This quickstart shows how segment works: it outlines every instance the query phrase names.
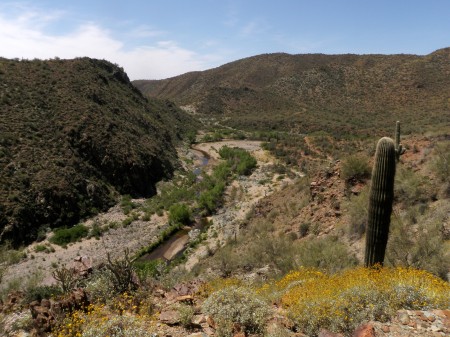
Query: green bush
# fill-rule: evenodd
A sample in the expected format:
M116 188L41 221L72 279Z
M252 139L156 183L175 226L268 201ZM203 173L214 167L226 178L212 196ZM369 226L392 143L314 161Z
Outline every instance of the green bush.
M314 239L301 242L296 250L297 265L309 267L317 268L331 272L335 272L358 265L358 260L348 250L347 246L343 243L339 241L334 237L325 237L327 238Z
M351 196L349 201L346 202L345 207L348 213L349 218L348 234L350 238L360 239L364 234L366 229L368 213L368 204L369 190L367 186L361 190L360 194Z
M175 224L179 224L188 225L191 221L191 212L188 206L184 204L173 204L169 209L169 219L170 223Z
M341 174L342 178L346 181L357 180L362 180L366 179L370 177L371 171L367 157L360 155L353 155L348 157L343 160L341 170Z
M395 178L394 192L396 200L402 202L404 206L409 207L418 203L422 203L427 201L431 198L431 194L428 188L426 179L421 175L408 168L402 166L398 166Z
M222 197L223 193L225 189L225 183L223 182L219 182L214 185L211 189L207 190L200 194L199 201L199 206L204 209L209 213L212 213L217 207Z
M69 244L67 243L75 242L87 236L89 232L88 228L82 224L79 224L71 228L62 228L55 230L54 234L49 240L53 243L62 246Z
M256 167L257 163L256 159L252 156L246 150L238 148L231 148L227 146L223 146L219 151L220 156L224 159L226 159L233 172L235 172L239 175L250 175L254 168Z
M447 181L450 174L450 142L447 142L436 145L434 152L434 157L432 163L432 167L437 177L443 182Z
M218 326L217 329L218 336L229 336L230 330L234 323L239 323L246 333L263 333L269 312L269 306L250 289L242 287L232 286L215 292L210 295L203 305L203 309L205 313L213 317Z
M43 299L50 299L62 294L61 288L55 285L50 285L52 286L39 286L28 289L25 295L25 301L26 303L30 303L33 301L37 300L39 301Z

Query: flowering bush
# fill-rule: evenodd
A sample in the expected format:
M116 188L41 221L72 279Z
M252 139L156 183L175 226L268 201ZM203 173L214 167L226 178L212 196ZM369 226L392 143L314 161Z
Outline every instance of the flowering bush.
M388 317L400 309L425 310L436 308L449 308L450 285L446 282L425 271L405 268L374 268L370 269L360 267L332 275L328 275L313 269L302 268L287 275L279 281L262 287L259 293L267 293L277 296L283 307L287 308L289 315L298 325L302 331L309 335L317 335L319 328L326 328L333 331L348 333L352 331L364 321L371 320L387 321Z
M52 337L142 337L146 337L151 335L155 330L155 318L144 313L140 314L140 303L136 303L136 297L125 293L117 296L110 305L100 304L90 305L86 311L75 311L66 317L53 332Z

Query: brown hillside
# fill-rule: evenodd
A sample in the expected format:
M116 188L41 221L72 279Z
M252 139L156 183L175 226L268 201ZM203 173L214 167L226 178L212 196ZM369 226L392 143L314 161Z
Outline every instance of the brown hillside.
M407 128L405 132L418 132L428 130L434 125L448 124L450 117L449 95L450 81L450 48L445 48L425 56L407 55L334 55L312 54L305 55L267 54L246 58L204 72L194 72L163 80L153 81L138 80L132 83L147 96L173 99L179 105L193 107L197 113L212 116L231 126L250 130L261 129L295 130L301 133L322 130L330 132L337 136L348 133L364 135L373 135L375 128L378 135L389 131L395 120L401 120Z
M122 69L106 61L84 58L75 60L23 61L0 59L0 239L11 239L17 243L35 238L39 230L47 227L68 226L77 222L80 218L109 206L117 193L148 196L155 192L154 184L164 177L170 176L176 163L174 144L193 124L190 118L169 102L145 99L131 84Z

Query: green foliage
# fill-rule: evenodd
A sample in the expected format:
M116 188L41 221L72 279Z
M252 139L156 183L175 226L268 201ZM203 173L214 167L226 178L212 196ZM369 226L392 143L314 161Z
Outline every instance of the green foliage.
M369 190L367 185L358 195L352 195L349 200L345 203L345 207L349 217L348 235L352 238L358 239L362 237L366 230L368 213L368 204Z
M82 224L78 224L71 228L62 228L55 230L53 236L49 240L53 243L61 246L66 245L70 243L78 241L83 238L87 236L89 232L89 230L86 226Z
M129 195L126 195L122 196L122 201L121 199L120 205L124 214L126 215L130 213L131 211L137 207L137 206L132 200L131 196Z
M60 287L55 285L50 285L52 286L39 286L28 289L25 295L25 303L31 303L32 301L46 299L54 298L59 295L63 294Z
M242 326L243 330L247 333L263 333L269 312L269 307L257 294L250 289L242 287L231 286L212 293L204 303L203 308L204 312L212 316L218 326L217 331L219 336L223 337L232 335L230 329L233 325L233 323L237 323Z
M296 252L296 264L300 266L316 268L330 272L336 272L358 265L358 260L354 255L350 253L347 246L343 242L338 241L336 237L327 237L325 238L315 238L311 240L305 241L298 245Z
M146 261L142 261L136 260L133 264L141 282L143 282L149 278L158 279L166 269L166 262L160 258L155 260Z
M366 179L370 177L370 168L369 163L367 158L361 155L351 155L344 159L342 163L341 171L341 175L344 180L349 181L354 180L361 181Z
M414 172L412 169L399 165L395 179L395 186L394 188L396 200L402 203L404 208L408 208L414 205L428 201L431 197L428 184L428 180L419 173Z
M169 221L173 224L177 224L188 225L191 221L191 212L188 206L184 204L173 204L169 209Z
M432 167L436 175L441 182L448 182L448 178L450 177L450 141L437 144L434 150L434 159L432 165Z
M226 159L232 171L237 173L239 175L250 175L254 168L256 167L257 163L256 159L249 154L246 150L239 148L231 148L227 146L223 146L219 151L221 158Z
M390 221L394 196L394 183L396 164L395 142L390 138L384 137L379 140L376 151L370 191L368 213L368 221L366 233L365 266L372 266L376 264L383 264L388 237Z
M115 204L120 194L145 197L155 194L155 185L159 180L172 176L177 159L175 146L187 132L194 132L199 124L171 102L144 97L131 84L126 74L119 67L104 60L78 58L71 60L2 60L0 99L6 99L9 104L0 104L0 114L2 118L0 129L0 227L3 239L12 240L15 246L35 240L41 227L50 225L55 228L76 225L81 219L99 211L103 211ZM14 114L9 113L11 106L15 107Z
M220 202L224 191L225 189L225 183L223 182L216 182L218 183L213 183L212 187L209 189L201 193L198 200L199 206L204 209L209 213L211 213L216 209Z
M433 208L415 212L417 206L411 208L402 216L396 215L393 220L391 231L386 254L387 264L394 266L398 266L411 267L426 270L443 279L447 279L447 274L450 267L450 254L446 247L445 226L450 210L450 205L444 200L440 200ZM409 214L411 212L415 213L413 217ZM410 230L414 227L414 231Z

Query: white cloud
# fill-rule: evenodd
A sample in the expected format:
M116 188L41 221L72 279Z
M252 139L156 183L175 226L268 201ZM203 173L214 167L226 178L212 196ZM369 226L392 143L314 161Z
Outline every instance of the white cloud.
M55 57L70 58L86 56L96 58L105 59L118 64L123 67L131 79L158 79L170 77L194 70L202 70L212 67L211 62L216 61L218 57L213 55L199 55L195 52L181 47L174 41L164 41L154 42L150 45L143 45L126 49L122 41L114 37L112 32L94 23L84 23L68 33L62 35L48 34L45 29L48 25L64 18L63 12L43 13L35 11L24 11L15 16L0 14L0 56L8 58L23 58L30 59L37 58L46 59ZM162 32L144 26L135 27L129 31L128 38L132 36L137 39L161 36Z

